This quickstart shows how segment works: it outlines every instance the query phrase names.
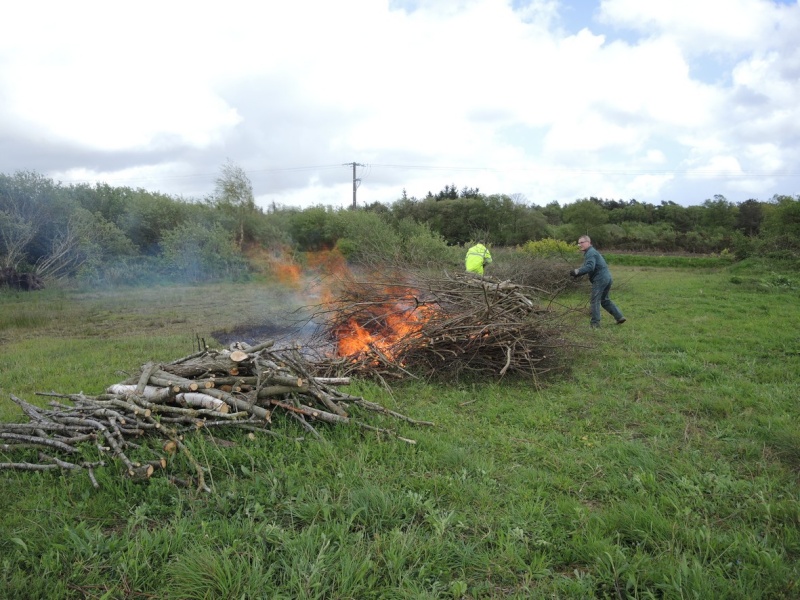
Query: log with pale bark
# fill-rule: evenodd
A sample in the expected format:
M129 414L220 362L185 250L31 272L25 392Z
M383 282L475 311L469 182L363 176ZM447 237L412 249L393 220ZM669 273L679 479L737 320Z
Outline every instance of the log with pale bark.
M86 472L93 486L98 487L95 470L110 464L119 464L125 477L135 480L146 480L167 467L173 454L181 453L194 470L191 478L198 489L208 491L207 468L195 458L186 443L186 436L198 431L242 430L254 435L279 436L272 428L275 419L284 416L302 425L303 431L319 437L318 425L349 425L414 444L391 429L370 425L353 413L376 412L419 425L432 425L391 411L365 399L341 390L351 382L350 377L329 377L312 375L316 365L310 364L298 349L273 350L273 343L269 341L255 346L235 342L229 349L212 350L207 348L169 363L146 363L138 374L124 381L109 385L103 393L96 395L49 392L36 394L50 399L46 406L35 405L15 396L10 396L29 420L25 423L0 423L0 469L39 471L57 470ZM170 476L170 481L183 484L188 479Z

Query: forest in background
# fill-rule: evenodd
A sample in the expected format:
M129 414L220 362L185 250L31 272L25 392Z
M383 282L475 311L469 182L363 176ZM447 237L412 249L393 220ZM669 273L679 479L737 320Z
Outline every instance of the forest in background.
M483 237L491 246L524 249L528 242L549 239L571 243L586 232L603 251L653 253L728 254L737 259L758 256L796 261L800 258L800 196L776 195L768 201L750 200L734 203L719 195L696 206L683 206L667 200L657 204L586 197L563 205L555 201L541 206L502 194L483 195L478 189L448 184L439 192L420 199L403 195L391 204L371 203L358 208L257 206L250 180L242 169L229 162L222 167L212 195L201 199L188 199L140 189L99 184L61 184L29 170L0 175L0 271L34 274L43 280L69 279L88 285L138 284L165 281L190 282L249 278L254 258L278 262L313 250L336 249L350 260L399 260L418 264L454 258L467 243Z

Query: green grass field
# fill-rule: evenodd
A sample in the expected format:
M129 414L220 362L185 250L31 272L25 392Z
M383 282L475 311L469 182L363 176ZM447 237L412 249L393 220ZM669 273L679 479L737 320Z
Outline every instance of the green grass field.
M602 329L590 330L587 315L577 331L587 347L574 356L571 374L537 389L525 382L478 382L447 386L411 382L387 391L372 383L356 383L348 390L415 418L436 422L435 428L414 427L382 417L375 422L418 441L415 446L343 426L323 430L323 441L223 435L233 447L201 433L185 442L210 471L211 494L176 488L158 474L144 485L122 478L114 466L98 471L99 491L85 475L0 471L0 598L267 599L461 598L760 599L800 598L800 276L770 266L741 264L718 269L611 266L616 280L612 296L629 320L620 328L605 314ZM32 294L0 293L0 420L22 419L9 394L44 404L34 391L98 393L149 360L171 360L190 353L197 337L263 320L289 297L261 283L178 288L135 289L88 293L49 290ZM584 305L589 288L582 288L566 300ZM288 422L275 425L292 438L302 434Z

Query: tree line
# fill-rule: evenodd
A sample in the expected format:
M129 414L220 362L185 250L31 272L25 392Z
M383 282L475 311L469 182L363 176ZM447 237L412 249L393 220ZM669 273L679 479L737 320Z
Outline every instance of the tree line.
M45 278L79 278L100 283L138 283L168 279L187 282L248 276L248 254L255 248L270 251L299 253L336 247L351 259L390 257L411 260L428 260L447 255L448 250L482 237L494 246L514 247L545 238L570 241L587 232L605 250L642 252L733 253L740 259L755 254L796 259L800 254L800 196L775 196L768 201L750 200L736 204L719 195L694 207L663 201L659 204L589 197L562 205L555 201L543 206L527 203L523 198L499 194L485 195L475 188L446 185L440 192L418 199L405 194L390 204L374 202L359 208L340 209L319 205L306 208L271 206L265 209L256 205L252 186L244 171L230 162L222 167L213 192L203 199L187 199L130 187L114 187L107 184L61 184L29 170L0 175L0 268L33 273Z

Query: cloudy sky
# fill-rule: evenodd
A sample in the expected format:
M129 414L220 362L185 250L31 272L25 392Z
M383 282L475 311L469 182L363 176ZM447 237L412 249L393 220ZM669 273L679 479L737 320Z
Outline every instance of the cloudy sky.
M130 2L31 0L4 5L0 34L0 173L30 170L64 183L105 182L200 200L212 194L223 165L229 161L247 172L260 206L352 205L353 163L357 163L357 203L392 202L403 195L420 198L451 184L504 194L538 205L593 197L695 205L720 193L732 202L800 194L800 4L795 0L230 0L223 2L168 0Z

